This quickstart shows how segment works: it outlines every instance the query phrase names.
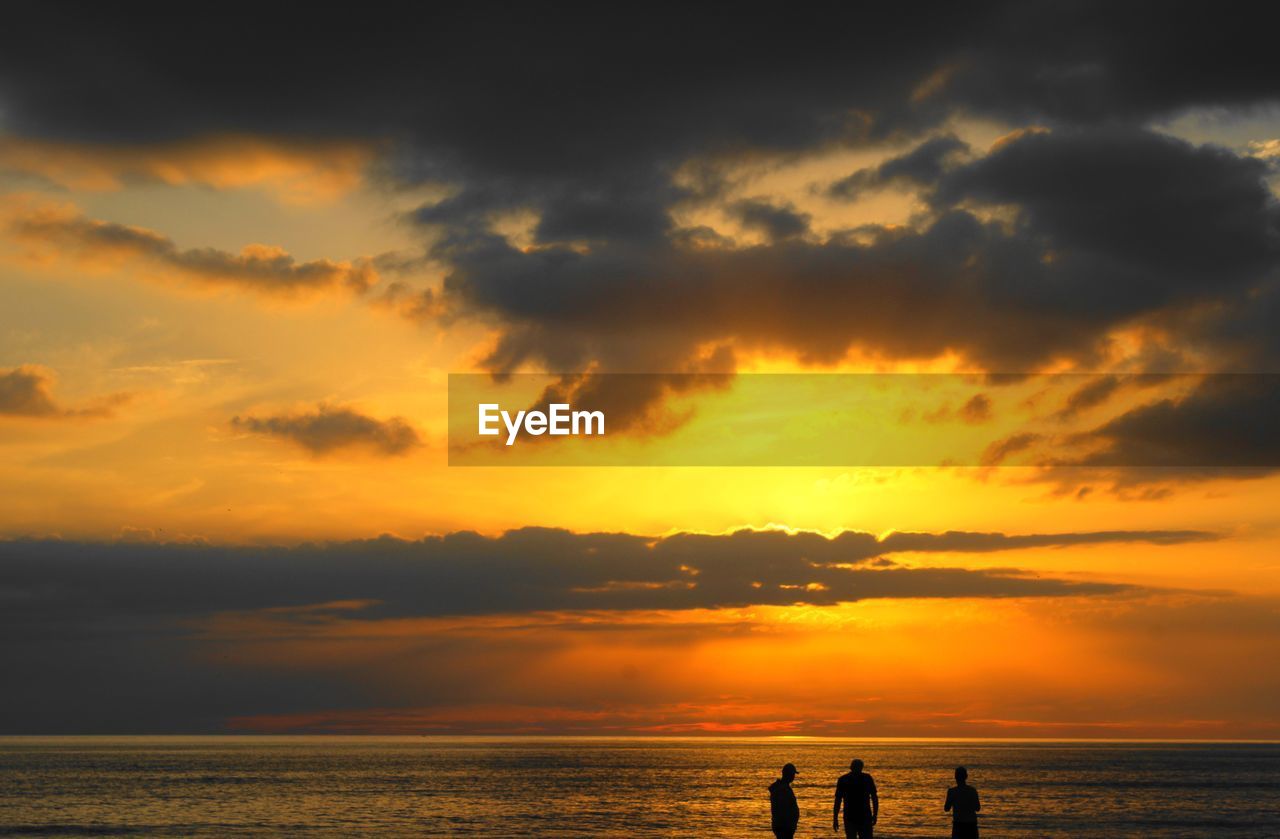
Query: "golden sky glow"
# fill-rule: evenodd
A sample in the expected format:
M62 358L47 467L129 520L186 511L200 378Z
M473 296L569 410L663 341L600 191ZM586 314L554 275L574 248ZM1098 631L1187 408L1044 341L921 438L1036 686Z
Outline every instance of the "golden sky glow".
M1280 477L1270 473L1200 479L1102 470L1071 474L1012 467L674 467L449 468L447 374L482 371L505 335L500 317L436 316L449 266L423 255L425 238L406 215L457 193L439 185L394 188L376 166L386 149L377 142L299 142L225 132L177 141L103 144L10 137L0 140L0 290L0 374L17 395L0 414L0 534L11 540L276 546L475 531L487 537L528 526L655 537L754 530L1036 534L1204 531L1206 540L1113 542L975 552L895 552L897 569L950 569L1123 586L1121 593L943 597L911 593L830 605L740 604L682 609L520 609L492 614L366 616L362 593L310 613L297 607L220 609L181 618L195 639L182 662L247 685L289 674L330 691L304 708L250 702L219 717L228 727L253 731L720 733L895 736L1280 737L1272 700L1280 684L1258 662L1275 660L1280 574ZM761 197L809 216L812 241L864 226L910 227L927 208L918 187L897 183L854 201L833 199L826 186L903 152L892 144L713 160L730 185L717 199L679 207L674 223L745 247L767 247L773 232L750 224L738 202ZM738 372L969 371L986 369L952 346L934 354L851 347L830 358L753 335L749 326L731 344ZM1032 393L1009 389L983 426L964 421L958 397L893 409L926 442L981 449L990 433L1018 431ZM1170 340L1174 324L1118 327L1092 364L1050 356L1029 371L1131 372ZM686 394L698 416L660 444L706 452L719 422L757 409L736 392ZM984 155L1016 126L975 119L945 126ZM493 224L521 253L536 254L537 213L522 209ZM351 441L309 437L312 422L337 417L358 427ZM1094 425L1145 404L1146 392L1126 392L1091 417ZM1241 137L1188 123L1166 128L1193 140L1240 144ZM711 163L693 160L674 182L694 184ZM1278 123L1248 124L1248 140L1273 140ZM982 207L975 215L999 220L1001 208ZM527 359L517 369L548 369Z

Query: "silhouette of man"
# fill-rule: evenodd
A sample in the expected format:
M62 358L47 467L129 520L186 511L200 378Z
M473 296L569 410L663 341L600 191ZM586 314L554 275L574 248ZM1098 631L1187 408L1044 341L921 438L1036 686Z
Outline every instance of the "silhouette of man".
M878 796L875 782L871 776L863 772L863 761L855 758L850 765L851 771L839 778L836 785L833 815L833 830L839 831L841 803L844 803L844 826L845 834L848 839L872 839L874 826L878 818Z
M944 812L951 811L953 820L952 835L953 839L978 839L978 812L981 808L977 790L967 784L967 769L962 766L955 769L956 786L948 790L944 806Z
M798 773L793 763L786 763L782 769L781 777L773 782L769 787L771 810L772 829L777 839L793 839L797 830L799 817L798 803L790 784Z

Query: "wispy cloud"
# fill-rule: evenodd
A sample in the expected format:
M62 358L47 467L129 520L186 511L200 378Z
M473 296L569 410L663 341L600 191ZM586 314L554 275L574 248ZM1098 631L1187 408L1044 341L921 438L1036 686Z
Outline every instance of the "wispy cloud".
M403 419L397 416L381 421L350 408L322 404L313 410L299 413L288 413L264 417L246 416L233 418L231 422L235 428L251 433L283 439L298 445L315 455L326 455L342 449L363 448L386 456L403 455L422 444L419 434Z
M291 295L320 290L343 288L362 294L379 280L371 257L346 262L321 259L300 262L281 247L250 243L238 253L212 248L179 248L172 239L150 229L89 218L71 207L27 202L11 206L6 223L9 236L25 249L26 258L37 263L55 262L68 258L95 268L114 268L124 264L161 282L177 282L206 287L233 287L271 295Z
M7 370L0 369L0 416L53 419L78 417L89 418L109 416L117 407L126 403L131 397L126 393L119 393L99 398L77 408L66 407L54 398L53 391L55 378L52 372L39 366L27 365Z
M49 139L8 137L0 138L0 169L37 176L65 188L92 191L113 191L135 184L159 183L171 186L199 186L220 189L261 188L288 204L310 204L334 201L359 186L373 157L373 145L367 142L284 140L247 135L221 135L166 142L100 144Z

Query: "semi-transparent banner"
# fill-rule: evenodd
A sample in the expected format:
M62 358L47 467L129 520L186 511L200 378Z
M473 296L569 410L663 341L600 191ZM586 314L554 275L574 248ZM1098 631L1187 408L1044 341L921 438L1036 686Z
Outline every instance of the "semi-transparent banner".
M582 374L449 375L448 459L451 466L893 466L1163 467L1181 469L1248 469L1280 466L1280 375L1272 374L786 374Z

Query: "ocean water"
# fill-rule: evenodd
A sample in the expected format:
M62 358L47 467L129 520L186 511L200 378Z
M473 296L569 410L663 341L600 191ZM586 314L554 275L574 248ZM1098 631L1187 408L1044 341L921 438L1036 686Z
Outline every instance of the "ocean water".
M930 741L466 739L418 737L187 738L0 738L0 834L12 836L231 836L770 837L767 788L784 762L797 763L802 837L833 836L830 817L833 784L854 756L862 758L879 786L882 808L877 837L949 837L942 803L955 764L966 764L983 800L984 837L1280 837L1280 744L1083 743Z

